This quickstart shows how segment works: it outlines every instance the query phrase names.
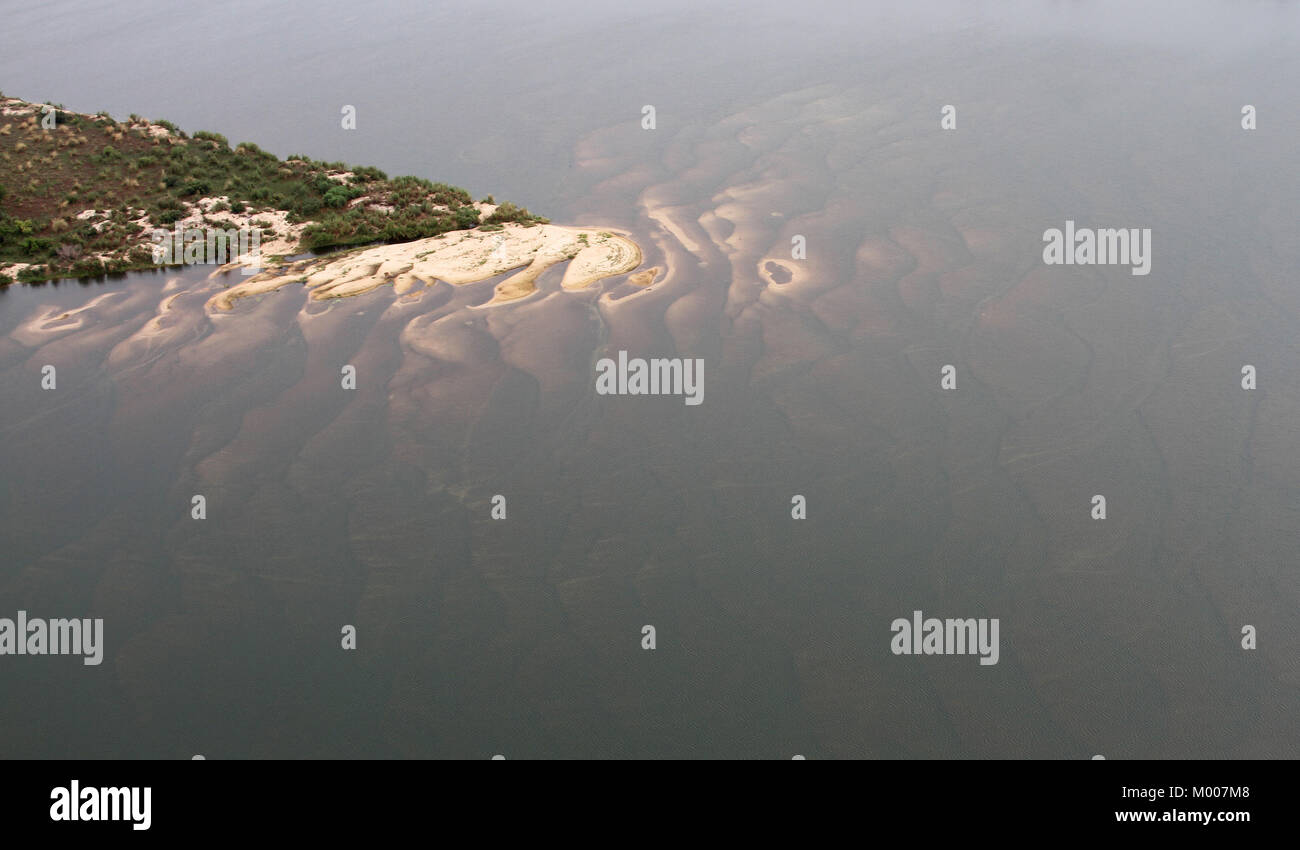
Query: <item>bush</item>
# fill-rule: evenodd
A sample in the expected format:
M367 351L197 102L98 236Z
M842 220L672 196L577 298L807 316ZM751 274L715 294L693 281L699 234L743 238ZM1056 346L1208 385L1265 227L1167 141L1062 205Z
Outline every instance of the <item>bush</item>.
M34 222L30 220L20 219L13 219L0 217L0 244L3 244L10 237L25 236L34 233Z
M351 200L364 194L363 190L355 187L348 187L339 185L335 185L324 193L324 204L329 207L338 208L344 207Z
M218 133L207 131L196 131L193 135L194 140L204 140L216 143L219 147L228 148L229 144L227 138L223 135Z
M51 250L52 244L50 240L44 238L34 237L29 237L22 242L21 247L22 252L28 256L37 256L46 254Z
M278 161L274 154L263 150L256 144L249 142L240 142L236 148L236 152L241 154L274 161Z
M291 213L294 218L298 220L307 219L319 212L325 204L325 201L312 196L306 198L291 205L292 209Z
M472 203L472 196L464 189L443 183L433 183L432 187L433 197L437 203L451 207Z
M72 264L71 272L74 277L87 277L100 276L104 274L106 270L103 262L96 258L82 258Z
M503 201L485 221L485 223L492 224L511 222L520 223L525 223L538 220L538 217L534 216L525 208L521 208L508 201Z
M454 212L454 221L458 229L471 229L479 225L479 212L474 206L462 206Z

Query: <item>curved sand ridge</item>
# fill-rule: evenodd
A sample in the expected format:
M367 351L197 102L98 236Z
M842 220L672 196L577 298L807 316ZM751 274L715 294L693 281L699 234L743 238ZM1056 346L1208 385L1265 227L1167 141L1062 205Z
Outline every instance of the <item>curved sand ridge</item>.
M309 289L311 299L319 300L363 294L390 282L399 296L433 285L437 279L456 286L481 281L514 269L522 269L497 285L487 306L518 300L536 292L536 279L551 266L568 261L561 283L563 290L582 289L602 279L631 272L643 262L640 248L626 236L609 230L543 225L531 226L508 224L501 231L459 231L405 243L378 246L274 266L230 287L207 302L210 309L229 310L238 298L269 292L290 283L303 282ZM233 263L218 270L223 273L237 266Z

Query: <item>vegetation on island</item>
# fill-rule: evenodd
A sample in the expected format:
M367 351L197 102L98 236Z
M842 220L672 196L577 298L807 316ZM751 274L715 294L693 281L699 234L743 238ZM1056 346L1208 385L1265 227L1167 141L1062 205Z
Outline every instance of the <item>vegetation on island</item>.
M296 153L283 160L249 142L232 145L220 133L201 131L189 135L168 121L79 114L51 104L32 104L0 95L0 285L13 281L11 266L18 267L17 279L31 282L64 277L86 277L155 265L147 237L156 228L170 228L183 219L198 226L231 227L229 215L209 219L214 212L243 216L254 226L264 227L262 239L296 233L299 252L320 252L343 246L408 241L471 228L497 229L506 222L530 225L548 221L506 201L486 215L464 189L413 176L389 178L380 169L320 161ZM287 214L279 220L295 227L278 234L258 215L277 211Z

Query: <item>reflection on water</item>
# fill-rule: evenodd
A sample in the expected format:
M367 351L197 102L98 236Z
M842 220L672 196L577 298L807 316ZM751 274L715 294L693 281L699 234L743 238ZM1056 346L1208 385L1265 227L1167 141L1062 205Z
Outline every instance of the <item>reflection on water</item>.
M317 303L292 286L212 316L203 305L225 283L198 269L95 284L12 289L0 296L0 529L4 537L0 614L104 617L106 663L93 669L69 659L4 658L0 749L7 756L669 756L1296 756L1300 634L1294 622L1300 475L1296 189L1290 145L1297 127L1252 59L1199 61L1170 47L1049 43L1012 34L1002 43L854 58L872 73L790 81L773 74L726 95L707 85L696 112L675 86L658 91L659 129L640 129L640 94L625 116L570 121L562 181L574 220L628 229L662 273L647 289L618 278L586 292L563 292L552 268L531 300L479 310L496 281ZM706 403L594 394L594 362L616 352L706 359ZM1066 221L1152 229L1152 274L1134 278L1124 266L1044 266L1041 233ZM891 655L889 623L912 613L1001 619L1000 662ZM1244 97L1271 106L1254 135L1236 124ZM688 54L674 74L707 79L708 55ZM957 105L958 130L939 131L942 104ZM1259 650L1240 648L1241 625L1259 628ZM339 649L342 625L357 626L357 651ZM1242 365L1257 367L1260 389L1240 388ZM57 390L39 388L43 365L57 367ZM943 365L956 367L957 390L939 389ZM790 519L793 495L806 496L808 519ZM641 650L642 625L657 627L657 649ZM192 495L206 496L207 519L191 519ZM1107 497L1105 521L1089 516L1094 494ZM507 519L490 518L496 494L506 497ZM343 366L356 367L356 390L341 387Z

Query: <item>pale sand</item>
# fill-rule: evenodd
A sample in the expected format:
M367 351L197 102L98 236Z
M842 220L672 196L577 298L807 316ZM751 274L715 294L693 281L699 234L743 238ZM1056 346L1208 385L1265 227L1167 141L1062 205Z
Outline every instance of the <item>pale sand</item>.
M121 298L126 294L121 291L114 291L104 293L92 299L81 307L68 310L53 306L46 306L27 320L23 322L11 333L10 337L25 346L34 347L44 344L49 338L71 330L77 330L87 326L87 317L94 317L99 306L110 299Z
M501 231L457 231L422 240L360 249L337 255L277 265L237 283L208 301L209 309L228 310L238 298L269 292L290 283L305 282L314 301L361 294L391 283L399 296L441 280L454 286L484 280L514 269L523 270L498 284L487 306L519 300L533 293L540 273L561 262L570 261L560 285L566 290L582 289L602 279L630 272L642 263L641 249L626 236L609 230L542 225L528 226L507 223ZM217 270L220 274L235 264Z

